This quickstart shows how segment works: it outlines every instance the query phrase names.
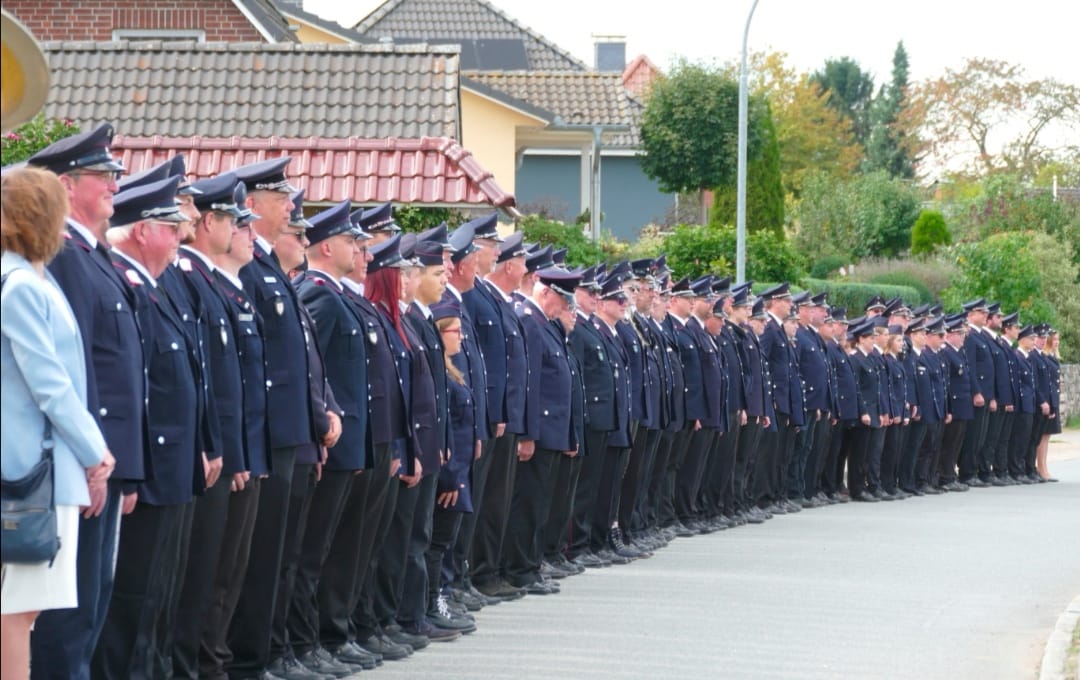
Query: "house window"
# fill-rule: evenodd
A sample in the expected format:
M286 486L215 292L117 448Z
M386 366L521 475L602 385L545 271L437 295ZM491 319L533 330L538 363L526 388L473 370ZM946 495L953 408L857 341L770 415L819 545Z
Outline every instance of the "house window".
M205 31L197 29L136 29L113 29L112 36L114 41L193 41L201 43L205 42Z

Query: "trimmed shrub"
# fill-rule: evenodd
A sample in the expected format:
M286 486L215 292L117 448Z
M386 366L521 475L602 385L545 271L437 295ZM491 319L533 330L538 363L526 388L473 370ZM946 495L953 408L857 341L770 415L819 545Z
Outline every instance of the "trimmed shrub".
M916 277L907 272L899 271L876 275L868 282L872 284L883 285L906 286L912 288L917 291L918 295L917 299L910 299L906 297L904 299L909 305L935 302L935 298L926 285Z
M884 278L881 283L909 285L908 280L920 281L929 292L932 298L940 298L941 292L950 286L958 273L955 258L943 253L937 255L923 258L893 259L866 259L859 262L850 276L851 281L868 283L879 280L882 276L891 277L901 275L909 277L909 280Z
M567 264L572 267L576 265L589 266L606 259L605 254L600 245L592 241L578 224L568 224L534 215L523 217L520 223L526 241L547 245L551 244L556 248L568 248L566 259Z
M911 239L911 255L922 255L934 253L938 246L951 244L951 236L946 224L944 216L940 212L931 210L923 210L912 228Z
M867 301L875 295L879 295L886 299L890 299L898 296L903 298L906 302L919 299L917 290L909 286L876 284L870 283L853 283L807 278L800 282L809 290L816 294L822 292L828 293L828 301L831 306L845 306L849 319L862 315Z
M809 277L819 279L826 279L832 274L836 273L842 267L846 266L850 262L849 258L842 255L826 255L816 260L810 269Z

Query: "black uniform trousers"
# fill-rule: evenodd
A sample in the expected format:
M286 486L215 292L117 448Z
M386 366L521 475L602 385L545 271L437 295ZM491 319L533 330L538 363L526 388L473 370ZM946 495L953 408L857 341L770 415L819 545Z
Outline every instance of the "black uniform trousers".
M217 566L210 609L207 614L199 656L199 669L200 677L216 680L224 680L227 676L224 671L224 663L230 656L227 644L227 633L239 599L247 569L262 480L254 478L248 480L243 490L230 494L224 534L228 538L223 542Z
M646 446L634 502L625 520L620 514L620 527L635 534L645 531L650 525L648 518L649 492L656 469L656 460L659 449L662 431L650 428L647 432Z
M1006 477L1009 473L1009 447L1012 430L1018 414L1014 407L1013 412L1005 411L1003 407L999 407L1001 425L997 436L992 440L988 434L988 445L993 445L990 461L992 475L999 477Z
M916 489L924 486L937 487L939 482L939 470L944 431L946 426L943 420L935 423L926 423L926 431L920 447L916 464Z
M1029 448L1032 441L1033 428L1036 415L1031 413L1016 413L1008 446L1009 455L1008 462L1008 471L1011 476L1017 478L1028 475L1026 461Z
M391 497L391 490L399 486L399 481L390 477L390 472L395 444L387 444L374 447L374 466L363 473L354 483L353 494L346 506L345 512L347 516L354 512L363 518L357 564L347 608L342 609L335 603L324 610L326 614L321 625L322 642L334 648L351 640L363 639L371 635L371 631L366 629L376 622L370 614L370 587L378 553L385 541L387 529L395 507L396 496ZM359 621L367 621L364 638L358 638ZM332 548L332 559L338 547L336 543ZM334 563L337 569L338 562L335 558Z
M698 513L698 496L709 458L717 433L715 429L705 426L692 433L687 448L686 457L676 477L674 500L676 514L680 522L684 524L696 518Z
M428 581L426 591L427 612L436 608L436 602L440 594L443 583L443 568L444 557L451 551L459 536L463 518L467 514L456 510L450 510L438 505L437 498L433 510L431 537L425 556Z
M296 447L271 449L271 474L261 484L247 572L228 636L228 647L233 657L225 664L229 677L257 677L270 661L271 627L276 611L279 582L283 576L282 561L286 546L290 504L290 493L295 465Z
M509 519L518 462L516 448L518 435L508 432L496 439L491 452L487 470L487 476L480 495L480 512L476 513L474 533L470 550L470 579L475 584L489 583L501 577L503 546Z
M1032 425L1032 431L1025 454L1025 474L1029 476L1036 474L1036 466L1037 448L1042 437L1049 429L1050 423L1047 417L1038 412L1034 414Z
M989 422L989 408L987 404L983 406L974 408L974 419L968 423L960 449L957 461L959 473L959 481L964 482L969 481L977 475L980 469Z
M320 600L318 596L323 567L329 555L332 544L340 526L346 504L356 476L353 470L324 470L312 496L308 517L308 522L303 541L287 618L289 646L297 657L319 646Z
M891 494L896 491L898 480L898 468L903 436L905 429L902 424L893 424L886 428L881 465L880 480L880 488Z
M866 482L867 474L866 462L874 434L882 428L873 428L858 421L854 426L847 429L845 433L843 446L846 452L847 466L847 483L849 494L853 498L865 492L867 488Z
M646 473L650 469L660 431L638 426L625 472L622 479L620 495L616 518L622 532L631 532L634 527L634 517Z
M437 493L438 472L434 474L425 475L417 486L419 492L408 539L400 599L397 611L397 621L404 625L418 621L425 617L428 611L428 579L426 553L430 545L432 536L434 507Z
M559 456L563 456L562 452L537 447L529 461L520 461L517 467L514 490L504 546L504 567L507 580L515 586L523 586L542 580L539 573L541 557L541 531L545 524L550 506L549 488L553 481L552 473Z
M994 464L997 457L997 451L999 447L1006 418L1006 413L1003 406L998 405L997 411L991 411L987 408L987 418L986 432L983 445L979 453L977 463L977 473L982 481L988 481L995 473Z
M902 450L898 468L898 479L900 488L906 492L910 493L916 490L919 485L917 481L917 464L928 429L927 424L920 419L911 421L908 427L907 437Z
M776 413L775 431L765 430L762 436L762 446L754 470L754 486L753 495L758 505L763 508L785 497L782 484L787 462L794 444L794 427L790 425L790 417L784 414Z
M779 449L773 472L772 487L775 491L775 497L779 500L788 500L787 474L792 465L792 461L795 455L795 446L798 433L802 428L793 423L791 417L778 414L778 425L782 427L784 431L780 440L781 448Z
M886 436L888 431L888 427L880 427L873 430L865 457L865 476L867 487L871 492L881 490L881 465L884 452Z
M828 495L840 494L844 488L844 470L846 461L841 453L846 453L843 447L844 438L849 425L843 421L839 421L831 426L824 467L821 479L823 491Z
M658 528L661 524L661 507L664 497L664 491L668 475L669 463L677 433L665 430L660 433L651 476L648 481L648 486L644 521L647 528Z
M231 475L222 475L215 484L193 502L194 506L191 527L191 547L185 572L174 633L173 656L173 677L197 679L199 675L199 655L206 619L211 609L218 564L223 543L226 539L225 531L232 479Z
M955 419L944 427L938 469L938 475L939 485L944 485L956 481L957 477L957 464L961 448L965 439L965 434L971 421Z
M709 504L705 511L706 517L716 517L723 514L733 506L735 466L741 429L738 411L728 413L729 430L717 435L714 453L716 460L714 471L710 478L714 481L708 498Z
M586 429L584 453L581 461L577 485L575 489L568 551L571 558L576 557L590 550L592 546L592 530L597 504L597 495L604 458L607 454L606 445L609 433L605 431Z
M741 512L747 510L753 503L750 493L753 476L754 467L761 443L763 430L756 418L751 418L746 425L741 428L738 444L736 450L736 459L734 472L733 491L734 507L730 509L725 507L725 514Z
M835 426L829 422L829 414L823 413L821 419L815 425L814 435L807 466L806 475L804 483L804 496L809 499L825 491L824 474L829 458L831 441Z
M688 421L684 429L674 435L671 452L669 456L668 465L661 489L662 493L659 521L662 527L668 527L678 522L678 515L675 504L676 490L680 473L686 459L688 449L694 433L692 421Z
M555 463L552 500L547 522L544 527L542 540L543 558L550 562L559 560L560 556L565 557L567 551L574 508L575 497L583 462L586 457L585 450L579 448L578 453L572 457L563 454Z
M391 483L398 487L389 494L394 500L394 512L389 516L384 541L377 555L372 585L372 604L374 616L380 627L385 627L396 622L401 596L411 532L421 489L422 480L411 488L396 479ZM369 625L358 626L358 636L368 632Z
M816 412L810 411L804 413L804 424L794 436L794 442L790 459L786 468L785 486L788 498L795 500L803 498L806 491L804 487L805 483L807 466L809 462L814 439L814 433L819 423L816 419Z
M287 506L280 574L276 582L275 604L271 622L269 656L270 662L283 657L289 652L289 640L287 623L293 597L295 583L307 527L311 503L317 483L317 473L315 464L295 464L286 501ZM262 504L261 498L268 480L263 480L260 496L260 508ZM250 564L249 573L256 565ZM256 525L261 520L257 516Z
M114 591L105 624L91 663L91 676L102 679L169 678L172 672L171 643L181 577L186 567L186 555L193 507L190 503L161 506L137 503L134 511L123 519L120 530Z
M31 679L36 680L88 680L90 676L90 662L103 627L112 595L114 580L114 570L121 517L121 482L108 481L106 500L101 513L97 517L85 518L80 515L77 560L77 578L78 608L42 611L35 621L31 643Z
M350 631L357 642L364 642L377 633L381 626L380 617L376 614L375 597L380 561L386 549L387 539L398 507L399 493L405 486L395 477L388 478L381 508L373 521L376 526L375 541L373 547L372 558L361 583L359 597L352 614ZM395 602L395 609L386 614L388 620L392 619L397 606Z
M495 438L481 440L481 454L479 459L473 461L471 472L471 486L470 490L473 507L472 512L462 514L460 525L451 549L447 550L442 565L444 582L458 588L465 588L469 581L471 547L474 540L478 518L483 509L484 492L492 462Z
M317 590L318 620L318 640L321 645L336 649L350 640L352 615L358 601L360 589L359 580L365 576L366 569L372 558L372 552L376 536L378 512L372 512L369 506L373 478L388 479L390 465L390 443L373 445L374 467L353 478L353 482L343 507L341 519L322 568Z

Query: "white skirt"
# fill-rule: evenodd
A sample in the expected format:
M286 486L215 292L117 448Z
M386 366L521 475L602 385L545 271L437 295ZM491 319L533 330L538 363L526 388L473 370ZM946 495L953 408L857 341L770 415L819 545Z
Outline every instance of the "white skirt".
M51 566L47 563L33 564L4 564L0 592L0 611L3 615L46 610L73 608L78 605L77 588L77 566L79 511L78 506L58 505L56 509L58 533L61 541L59 550Z

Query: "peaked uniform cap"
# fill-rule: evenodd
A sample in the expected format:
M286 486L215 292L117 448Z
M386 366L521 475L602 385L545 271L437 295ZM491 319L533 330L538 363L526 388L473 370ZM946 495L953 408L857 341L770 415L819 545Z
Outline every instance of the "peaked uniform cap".
M39 151L28 159L27 165L47 169L58 175L80 169L98 171L123 172L125 168L120 161L112 156L110 148L114 134L114 127L109 123L102 123L91 130L61 139Z
M235 168L233 171L240 181L244 182L249 193L255 191L267 191L292 194L298 190L290 183L285 174L285 170L292 160L290 156L284 156L279 158L271 159Z
M152 220L176 223L187 221L189 219L181 213L176 198L180 177L173 176L159 181L137 187L114 197L114 212L110 220L110 225L115 227L133 224L146 220Z

